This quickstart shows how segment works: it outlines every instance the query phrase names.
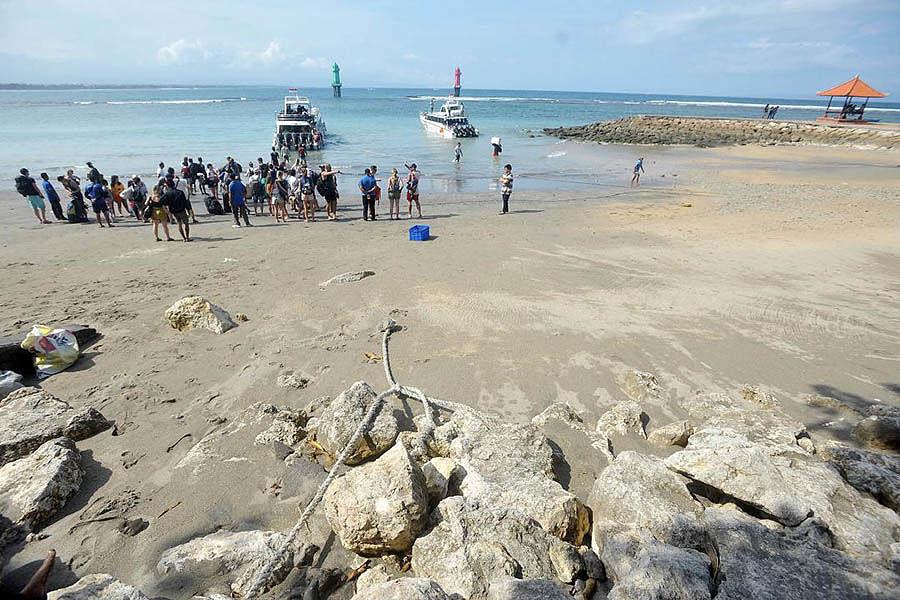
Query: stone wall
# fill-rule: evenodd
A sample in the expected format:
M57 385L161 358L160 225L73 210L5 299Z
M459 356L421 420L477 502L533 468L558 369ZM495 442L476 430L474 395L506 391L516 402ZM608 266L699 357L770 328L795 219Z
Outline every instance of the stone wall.
M545 134L563 138L606 143L647 144L683 144L703 147L714 146L755 144L761 145L810 144L840 146L862 146L887 149L900 148L900 129L880 129L870 126L833 125L805 122L750 119L724 119L654 116L636 116L581 126L544 129Z

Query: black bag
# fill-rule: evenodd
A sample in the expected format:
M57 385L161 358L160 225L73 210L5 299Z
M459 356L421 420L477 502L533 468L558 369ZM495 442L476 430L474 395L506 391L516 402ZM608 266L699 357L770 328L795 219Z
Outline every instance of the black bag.
M224 211L221 203L216 199L209 197L205 198L205 202L208 214L213 215L223 215Z
M24 176L18 176L15 180L16 191L25 198L36 193L34 188L35 188L33 181L29 178Z

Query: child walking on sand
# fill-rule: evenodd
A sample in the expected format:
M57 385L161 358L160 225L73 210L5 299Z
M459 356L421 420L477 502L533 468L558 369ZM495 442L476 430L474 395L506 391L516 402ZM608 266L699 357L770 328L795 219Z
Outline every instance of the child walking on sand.
M633 173L633 177L631 181L631 185L639 185L641 172L644 172L643 164L643 157L640 157L634 167Z

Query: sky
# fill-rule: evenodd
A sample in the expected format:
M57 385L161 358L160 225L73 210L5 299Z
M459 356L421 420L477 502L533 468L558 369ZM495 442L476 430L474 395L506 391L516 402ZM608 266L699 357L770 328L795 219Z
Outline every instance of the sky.
M0 82L116 84L237 84L329 86L333 60L341 65L342 77L347 87L447 87L457 64L463 69L463 87L483 89L554 90L802 98L859 74L877 88L900 96L900 0L681 0L632 2L515 0L507 2L457 0L453 2L258 0L247 2L196 0L0 0Z

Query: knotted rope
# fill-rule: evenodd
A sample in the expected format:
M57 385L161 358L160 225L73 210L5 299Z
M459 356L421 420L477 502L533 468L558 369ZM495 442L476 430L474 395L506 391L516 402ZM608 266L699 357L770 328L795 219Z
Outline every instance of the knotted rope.
M329 473L303 511L273 559L259 570L243 597L248 600L252 600L278 583L273 581L273 573L283 570L289 552L295 544L301 530L323 498L329 486L339 474L339 468L356 448L361 438L373 423L386 398L392 395L413 399L422 403L426 419L424 435L431 436L436 424L432 404L448 411L464 410L469 407L428 397L416 388L404 386L397 383L391 370L388 343L390 335L400 329L393 320L389 320L383 329L382 346L382 357L385 374L389 388L375 397L361 422L350 439L337 456Z

